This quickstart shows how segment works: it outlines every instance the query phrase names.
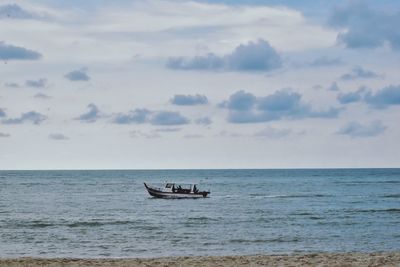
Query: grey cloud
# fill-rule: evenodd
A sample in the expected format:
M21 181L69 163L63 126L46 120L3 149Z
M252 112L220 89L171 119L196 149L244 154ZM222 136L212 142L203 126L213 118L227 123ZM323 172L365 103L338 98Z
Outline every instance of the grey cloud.
M22 113L20 117L16 118L5 119L3 120L2 121L3 124L20 124L28 122L30 122L36 125L40 124L41 123L48 118L46 116L35 111L29 111L31 112Z
M39 99L49 99L52 97L42 93L38 93L36 94L32 97Z
M0 60L37 60L41 58L42 56L40 53L21 47L5 44L7 43L1 42L0 43Z
M372 106L376 108L386 108L387 106L396 105L400 105L400 85L393 85L382 88L374 93L370 92L366 93L365 98L365 102Z
M282 67L282 60L280 56L268 42L260 39L256 42L250 42L246 44L241 44L230 54L222 56L218 56L212 53L205 56L199 56L191 58L184 58L180 57L176 58L170 58L167 63L167 68L182 70L220 70L243 71L269 71Z
M196 124L201 125L207 126L211 124L212 124L212 122L211 118L207 117L202 117L195 120L195 122Z
M212 53L210 53L204 56L198 56L191 58L185 58L181 57L173 58L169 58L167 63L167 67L171 69L182 70L211 70L224 69L225 65L224 59Z
M179 128L159 128L161 129L156 129L153 131L158 132L164 132L168 133L181 131L183 129Z
M87 123L92 123L96 121L100 118L102 117L98 108L95 104L91 103L86 107L90 110L76 118L74 119L77 120Z
M6 115L5 111L1 108L0 109L0 117L6 117Z
M328 88L329 91L339 91L339 87L337 83L338 82L333 82Z
M54 133L49 135L49 139L56 140L69 140L69 138L63 134L58 133Z
M227 57L229 63L228 68L230 69L243 71L260 70L264 70L266 71L275 69L281 67L282 61L278 53L270 45L267 41L262 40L258 40L258 42L250 42L247 44L241 45L236 48L232 54Z
M293 132L289 129L280 129L269 127L266 128L253 134L254 137L269 138L276 139L285 137L292 133Z
M341 79L346 81L351 80L353 80L361 78L375 78L379 77L379 75L372 71L363 69L361 66L357 66L353 68L350 73L344 74L341 77Z
M345 31L340 32L337 37L338 42L343 44L349 48L374 48L382 46L387 42L394 49L400 49L400 29L398 26L400 22L400 12L385 12L371 9L364 3L358 1L349 5L335 9L331 15L328 22L330 26L341 29L345 29Z
M323 86L318 84L316 86L315 84L312 88L315 90L318 90L323 89Z
M159 128L161 129L156 129L148 132L144 132L139 130L135 130L130 132L130 136L133 138L146 138L148 139L159 138L163 136L159 133L171 133L178 132L182 129L180 128Z
M150 139L159 138L162 136L156 132L152 132L148 133L137 130L130 132L130 136L133 138L143 138Z
M150 120L151 125L181 125L188 124L189 120L183 116L178 112L165 111L161 111L155 113Z
M242 91L238 91L230 96L228 100L219 104L219 107L225 107L231 110L243 110L241 111L250 110L255 104L257 99L254 95L250 93L246 93L245 91L241 90Z
M64 76L65 78L71 81L89 81L90 79L90 78L86 72L88 71L84 68L83 68L79 70L74 70L68 73Z
M6 138L12 136L10 134L6 133L4 133L0 132L0 138Z
M183 116L178 112L166 111L152 111L145 109L136 109L127 113L117 113L112 120L113 123L120 124L138 124L149 123L153 125L160 125L164 126L173 125L179 125L188 124L189 120Z
M386 127L382 125L382 121L373 121L372 123L368 124L361 124L357 122L350 122L340 129L336 134L347 135L353 138L362 137L371 137L379 135L383 133L386 129Z
M225 130L221 131L218 135L215 135L219 137L223 137L236 138L245 137L245 135L239 133L231 132Z
M325 56L317 58L316 59L308 63L309 66L314 67L315 67L334 66L343 64L342 60L339 58L331 58Z
M125 114L121 113L116 114L113 120L111 121L117 124L139 124L147 122L149 116L152 112L146 109L136 109Z
M44 88L47 84L47 80L43 78L41 78L37 80L27 80L25 83L25 85L29 87L40 88Z
M4 85L5 87L14 88L18 88L21 86L19 84L12 82L8 83L5 83Z
M230 99L220 106L229 109L228 121L234 123L255 123L276 120L280 120L285 118L290 119L315 118L336 118L338 115L341 109L331 107L329 109L317 111L312 109L311 105L301 102L301 94L288 90L279 90L272 94L264 97L257 97L249 93L242 91L237 92L230 97Z
M183 136L183 138L190 139L195 139L204 138L204 136L199 134L187 134Z
M184 106L184 105L188 106L195 105L199 105L208 104L208 100L206 96L205 95L201 95L198 94L194 95L175 95L169 102L175 105L180 105Z
M365 87L364 89L363 87L358 90L354 92L344 93L342 93L338 94L337 98L340 103L343 104L348 104L361 101L363 97L364 91L365 93Z
M19 5L15 4L8 4L0 6L0 19L38 19L41 17L40 16L32 12L26 10L20 7Z

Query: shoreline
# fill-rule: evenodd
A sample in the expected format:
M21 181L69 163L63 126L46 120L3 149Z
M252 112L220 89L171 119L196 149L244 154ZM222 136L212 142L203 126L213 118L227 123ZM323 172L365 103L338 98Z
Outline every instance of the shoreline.
M74 267L103 266L111 267L134 266L217 266L223 267L228 266L344 266L400 266L400 251L394 252L385 252L363 253L359 252L339 253L319 253L297 254L267 255L220 256L187 256L177 257L143 258L102 259L58 258L35 258L31 257L11 258L0 258L0 267L18 267L22 266L36 267L49 266L47 267L66 266Z

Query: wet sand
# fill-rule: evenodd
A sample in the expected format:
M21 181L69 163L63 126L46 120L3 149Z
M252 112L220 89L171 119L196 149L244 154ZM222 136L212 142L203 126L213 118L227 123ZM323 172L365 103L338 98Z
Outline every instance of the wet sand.
M233 266L335 266L339 267L352 266L393 266L400 267L400 252L392 252L390 253L322 253L305 254L283 255L263 255L241 256L208 256L200 257L196 256L186 257L171 257L143 259L84 259L58 258L52 259L30 258L4 259L0 259L0 267L18 267L22 266L26 267L49 266L55 267L61 266L65 267L96 266L119 267L128 266L179 266L183 267L200 266L218 266L222 267Z

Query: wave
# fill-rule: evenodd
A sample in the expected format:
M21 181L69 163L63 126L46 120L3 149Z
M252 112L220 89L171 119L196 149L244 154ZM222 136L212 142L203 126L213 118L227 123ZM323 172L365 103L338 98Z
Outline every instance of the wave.
M5 224L6 228L8 226L12 228L37 228L60 227L68 227L72 228L85 227L97 227L109 225L134 225L141 229L147 230L144 228L151 228L150 230L155 230L151 226L147 224L143 221L119 220L113 221L86 221L64 222L49 221L41 220L34 220L32 221L10 222Z
M311 216L315 214L308 212L296 212L294 213L289 214L291 215L306 216Z
M279 237L275 238L257 239L232 239L227 242L232 243L276 243L288 243L299 242L300 240L300 238L296 237L290 237L292 238L284 237Z
M272 198L318 198L329 197L333 197L333 195L323 194L298 194L280 195L274 195L256 194L250 194L251 197L255 197Z
M35 220L37 221L19 222L11 222L8 224L6 223L5 227L9 226L8 225L12 228L39 228L54 227L58 225L55 223L45 221Z
M336 181L333 183L337 184L341 184L353 186L359 185L363 185L386 184L400 184L400 180L387 180L385 181Z
M119 225L136 224L139 222L137 221L127 221L123 220L121 221L80 221L67 224L68 227L92 227L108 225Z
M208 217L204 216L200 216L198 217L191 217L187 218L188 220L193 221L218 221L218 219Z
M351 210L347 210L347 212L356 213L400 213L400 208L390 208L386 209L363 209Z
M386 194L388 195L384 195L381 197L388 198L400 198L400 194Z
M198 217L191 217L187 218L186 222L184 222L184 225L187 227L192 227L202 225L206 225L210 223L212 223L218 221L218 219L206 217L205 216L202 216Z

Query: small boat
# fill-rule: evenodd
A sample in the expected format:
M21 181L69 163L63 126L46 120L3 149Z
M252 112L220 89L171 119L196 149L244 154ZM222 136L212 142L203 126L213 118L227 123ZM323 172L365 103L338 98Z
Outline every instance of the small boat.
M162 188L160 188L148 185L145 182L144 185L150 195L157 198L203 198L207 197L210 193L210 191L199 191L197 187L197 184L183 184L169 183L165 183L165 186Z

